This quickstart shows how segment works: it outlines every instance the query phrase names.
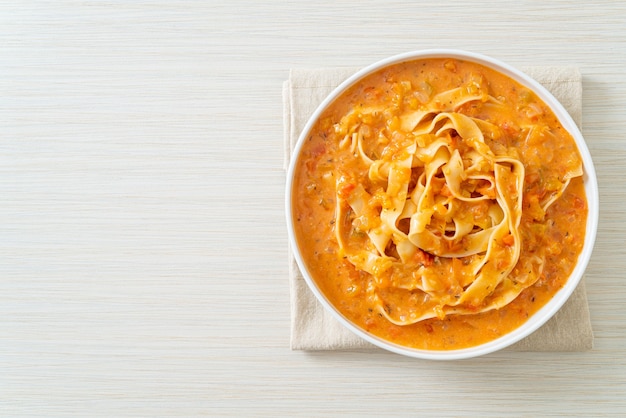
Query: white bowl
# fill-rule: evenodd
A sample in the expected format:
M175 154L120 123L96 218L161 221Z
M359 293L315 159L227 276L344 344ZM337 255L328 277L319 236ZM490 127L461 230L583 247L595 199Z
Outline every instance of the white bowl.
M288 237L297 263L308 286L322 305L341 323L355 334L367 341L379 347L392 352L410 357L435 360L452 360L476 357L500 350L513 344L534 332L549 320L565 303L578 285L589 262L595 241L599 214L599 202L597 181L594 167L589 150L579 129L568 113L549 91L533 79L516 69L500 61L481 54L451 49L433 49L410 52L393 56L370 65L357 72L342 83L328 95L312 115L305 126L294 149L287 176L286 189L286 208ZM585 190L588 202L588 215L584 245L576 266L564 287L557 292L551 300L517 329L495 340L474 347L445 351L416 349L395 344L367 333L347 319L331 304L320 290L311 276L301 255L295 237L292 213L291 193L295 168L302 145L319 116L330 103L362 78L385 67L402 62L424 58L454 58L478 63L496 70L534 91L552 110L566 130L568 130L575 140L583 161Z

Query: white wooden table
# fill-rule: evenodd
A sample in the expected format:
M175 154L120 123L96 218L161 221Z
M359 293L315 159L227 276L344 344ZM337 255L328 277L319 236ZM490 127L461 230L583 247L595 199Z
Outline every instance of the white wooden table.
M345 1L292 2L220 1L73 1L41 2L0 0L0 416L106 416L318 416L323 415L485 416L626 415L626 247L626 140L626 6L623 2L519 1L411 2ZM414 360L382 352L292 352L289 348L287 245L283 199L281 83L294 67L363 66L392 54L431 47L461 48L490 55L514 65L578 65L584 77L583 131L597 165L602 211L596 248L586 279L596 347L587 353L500 353L469 361L438 363Z

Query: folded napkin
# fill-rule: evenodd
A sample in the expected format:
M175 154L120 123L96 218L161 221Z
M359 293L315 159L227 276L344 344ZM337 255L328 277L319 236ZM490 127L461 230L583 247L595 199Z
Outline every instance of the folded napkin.
M323 350L376 349L373 345L358 337L343 326L319 303L306 284L289 248L290 267L289 273L291 312L291 349L296 350ZM306 70L292 70L288 80L283 83L284 155L284 168L288 167L292 150L302 129L310 116L321 102L333 89L358 69L352 68L325 68ZM593 346L593 336L584 281L581 281L571 297L558 313L539 329L529 336L506 349L510 351L589 351ZM580 128L582 119L582 78L577 68L567 67L530 67L521 69L549 90L566 109Z

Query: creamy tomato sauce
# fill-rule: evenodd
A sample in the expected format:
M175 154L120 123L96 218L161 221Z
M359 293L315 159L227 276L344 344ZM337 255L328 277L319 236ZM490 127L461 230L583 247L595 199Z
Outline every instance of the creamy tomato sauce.
M582 176L573 177L564 191L544 213L540 203L564 182L564 174L580 159L575 142L548 107L530 90L498 72L474 63L450 59L426 59L393 65L363 79L337 99L320 117L302 147L294 177L292 206L296 239L309 272L320 289L328 299L344 316L367 332L400 345L423 349L448 350L475 346L495 339L517 328L546 303L565 283L573 270L583 246L587 215L587 204ZM378 311L366 293L372 282L371 274L357 268L342 255L336 235L337 224L345 220L337 219L338 173L350 173L356 180L363 177L365 168L354 157L354 152L340 147L343 136L338 134L337 126L348 113L360 106L381 106L387 116L383 121L366 121L364 137L378 138L367 143L371 153L379 152L381 135L397 130L397 112L423 108L436 94L465 85L471 78L485 85L490 96L496 99L498 107L478 99L461 105L454 111L496 125L502 134L487 140L489 147L497 152L500 148L519 159L524 165L522 212L519 228L521 247L518 265L522 265L532 259L543 259L541 273L534 283L503 307L474 314L447 314L406 325L394 324ZM427 268L437 269L448 261L426 251L419 251ZM417 303L406 298L403 303Z

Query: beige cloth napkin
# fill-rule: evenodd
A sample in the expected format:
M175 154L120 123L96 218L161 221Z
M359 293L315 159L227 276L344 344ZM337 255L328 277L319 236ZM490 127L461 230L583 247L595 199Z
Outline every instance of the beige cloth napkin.
M291 349L296 350L322 350L375 349L375 347L346 329L319 303L307 286L289 249L290 263L289 273L291 314ZM309 117L320 103L333 89L358 69L352 68L322 68L324 69L292 70L288 79L283 85L283 110L285 145L284 169L288 167L292 149ZM542 327L529 336L506 349L510 351L585 351L593 348L593 338L584 280L582 281L571 297L561 310ZM582 78L577 68L567 67L529 67L521 69L527 74L547 88L567 110L580 128L582 120Z

